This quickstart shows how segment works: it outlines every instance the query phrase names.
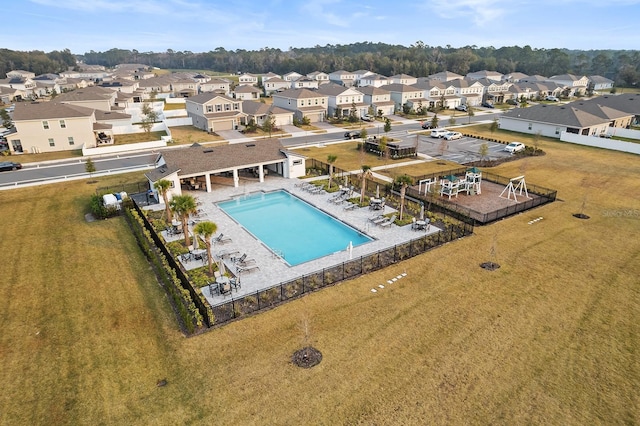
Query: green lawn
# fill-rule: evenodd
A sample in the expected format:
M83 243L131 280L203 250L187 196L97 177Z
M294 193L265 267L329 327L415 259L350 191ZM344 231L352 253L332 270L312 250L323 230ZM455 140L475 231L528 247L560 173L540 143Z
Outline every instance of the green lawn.
M558 189L559 201L475 230L475 234L383 270L331 287L263 313L187 339L180 334L173 312L122 218L85 223L88 197L99 187L126 180L140 180L141 173L100 179L95 185L79 181L0 192L0 250L3 254L0 317L0 416L2 424L243 424L563 424L636 424L640 422L640 323L637 319L640 312L640 204L637 185L640 169L638 156L549 141L542 145L548 155L505 163L492 172L514 177L526 170L527 182ZM307 371L290 363L291 353L309 342L324 353L322 363ZM479 263L492 259L502 266L492 273L479 268ZM405 271L408 276L389 286L385 281ZM571 215L582 211L592 217L581 221ZM373 294L370 289L384 283L386 287ZM530 219L544 218L531 226Z

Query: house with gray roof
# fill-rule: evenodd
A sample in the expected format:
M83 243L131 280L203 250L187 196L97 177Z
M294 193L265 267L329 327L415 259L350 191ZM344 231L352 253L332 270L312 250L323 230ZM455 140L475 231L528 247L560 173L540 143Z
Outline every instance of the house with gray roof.
M262 126L269 115L270 115L274 118L276 127L293 124L293 120L294 112L273 105L269 105L261 102L249 101L242 101L242 107L243 111L247 116L247 123L253 120L258 126Z
M428 76L429 79L436 80L442 82L446 82L457 79L461 79L464 77L463 76L456 73L451 72L447 71L443 71L443 72L436 73Z
M273 101L273 105L277 106L286 110L293 111L297 119L302 120L304 116L309 119L311 123L325 121L327 115L328 97L320 92L302 88L304 89L289 89L272 94Z
M270 96L276 92L282 91L291 87L291 82L285 80L279 77L272 77L265 81L263 85L265 96Z
M566 132L581 135L599 135L605 133L614 119L608 116L621 118L618 113L613 113L611 109L591 108L587 110L570 104L560 105L541 104L526 108L518 108L510 110L502 114L499 119L499 125L501 129L530 134L535 134L555 138L560 138L562 132Z
M412 85L417 83L417 78L407 74L397 74L390 77L389 78L391 84L397 84Z
M234 99L224 95L212 92L207 92L190 97L185 100L185 107L188 115L192 120L193 126L209 132L213 132L225 130L237 130L240 125L246 124L246 115L242 110L242 101L238 99Z
M367 87L365 86L381 87L392 83L391 79L387 77L380 74L369 73L358 80L358 87Z
M232 94L234 98L241 100L259 100L261 91L256 87L252 85L239 85L233 90Z
M485 79L489 80L498 81L504 80L504 75L496 71L483 70L467 73L466 78L470 80L474 80Z
M163 151L157 158L155 168L145 174L152 188L155 183L162 179L170 181L172 185L168 195L169 199L176 195L181 195L182 191L197 188L204 191L211 192L214 184L232 185L238 187L242 178L247 175L255 182L254 176L258 176L260 182L264 182L268 175L280 175L286 178L297 178L305 175L305 158L299 154L286 150L278 139L265 139L263 140L207 147L196 144L186 147Z
M598 75L592 75L587 77L589 82L587 87L595 91L610 91L614 86L614 81L602 76Z
M571 96L577 94L585 94L589 81L588 77L584 76L578 76L571 74L565 74L561 75L555 75L548 78L548 81L553 82L561 86L569 88L568 95Z
M229 80L222 78L212 78L207 81L199 83L199 89L200 93L210 92L214 92L227 95L230 95L231 89L231 83Z
M384 89L384 87L378 87L371 85L370 86L358 87L358 91L362 93L364 97L364 103L371 106L374 112L373 115L381 117L394 114L395 104L391 99L391 95L389 91Z
M58 103L72 104L89 108L107 111L112 110L116 105L117 92L100 86L92 86L75 90L58 95L54 100Z
M326 73L319 71L315 71L310 73L309 74L308 72L307 77L318 81L319 84L324 84L329 83L329 75Z
M327 96L328 102L328 114L331 116L338 116L345 117L350 115L352 108L356 109L355 113L358 118L362 117L368 113L369 105L364 102L364 95L355 88L338 85L333 83L329 83L319 87L317 93Z
M411 85L407 85L394 83L384 86L384 89L390 92L390 97L395 105L395 111L402 111L405 104L416 105L421 103L425 108L428 107L429 102L425 97L424 89Z
M356 82L356 75L355 73L343 70L337 70L329 73L329 80L334 83L340 85L344 86L349 87L353 86Z

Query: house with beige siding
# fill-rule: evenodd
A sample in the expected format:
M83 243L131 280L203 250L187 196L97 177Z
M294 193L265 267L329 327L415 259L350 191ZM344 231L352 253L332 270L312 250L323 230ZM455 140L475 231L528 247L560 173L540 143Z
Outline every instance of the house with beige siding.
M272 93L273 105L277 106L286 110L293 111L296 118L301 120L305 117L309 118L310 122L320 122L325 121L327 115L328 97L320 93L306 89L288 89L280 92Z
M425 93L423 89L413 86L394 83L384 86L384 89L390 92L390 96L395 106L395 111L402 111L405 104L409 102L416 104L421 102L427 106L428 100L424 97Z
M253 74L248 73L244 73L239 76L239 85L253 85L257 86L258 84L258 76Z
M225 130L238 130L239 126L246 123L246 115L242 110L242 101L219 94L211 92L200 94L186 99L185 106L188 115L192 120L193 126L209 132L213 132Z
M273 93L285 90L291 87L291 82L282 79L278 77L272 77L264 82L263 84L265 96L271 96Z
M353 107L355 107L357 117L359 118L367 114L368 112L369 105L364 102L364 95L355 88L342 86L331 83L320 86L317 91L319 93L327 96L328 102L328 114L331 116L349 116Z
M235 88L232 93L234 98L241 100L259 100L261 91L257 87L250 85L240 85Z
M363 102L371 107L375 116L383 116L392 115L394 112L394 107L395 103L391 100L391 95L389 91L384 89L384 87L378 87L371 85L370 86L358 87L358 91L363 94Z
M269 115L271 115L275 120L276 127L293 124L293 112L273 105L269 105L261 102L249 101L242 101L242 107L243 111L247 116L247 124L253 119L258 126L262 126Z
M229 95L231 91L231 82L228 80L220 78L213 78L205 82L199 84L200 93L211 92L221 93L222 94Z
M319 84L324 84L329 83L329 75L323 72L317 71L315 71L308 74L307 73L307 77L318 81Z
M361 77L358 81L358 87L367 87L365 86L382 87L392 83L391 79L385 76L378 74L371 73Z
M55 98L55 102L60 103L72 104L88 108L109 111L113 109L116 105L117 92L112 90L97 86L91 86L86 88L78 89L65 93L61 94Z

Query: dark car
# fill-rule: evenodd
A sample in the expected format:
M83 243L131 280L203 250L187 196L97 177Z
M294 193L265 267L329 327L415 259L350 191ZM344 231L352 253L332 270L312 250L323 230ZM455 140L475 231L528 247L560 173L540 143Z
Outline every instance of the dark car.
M484 102L480 105L483 107L488 108L492 108L493 110L494 106L494 105L488 102Z
M0 162L0 171L6 171L17 170L22 168L22 166L20 163L10 162Z
M344 136L347 139L355 139L360 137L361 133L358 131L349 131L345 133Z
M423 129L430 129L434 128L431 123L425 122L424 123L423 122L421 126L422 128Z

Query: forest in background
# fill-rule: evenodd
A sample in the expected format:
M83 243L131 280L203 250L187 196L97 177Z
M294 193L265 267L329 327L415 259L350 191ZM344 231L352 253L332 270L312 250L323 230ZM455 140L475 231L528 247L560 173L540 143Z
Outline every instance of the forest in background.
M144 52L116 48L103 52L90 51L82 55L74 55L68 49L46 53L39 51L22 52L0 49L0 76L13 69L22 69L39 74L62 71L74 67L77 59L87 64L97 64L110 68L122 63L139 63L165 69L182 69L205 70L228 73L246 72L259 74L269 72L281 74L293 71L305 74L315 71L330 72L338 70L352 71L364 69L388 76L404 73L417 77L423 77L445 70L464 75L470 72L485 70L497 71L504 74L519 72L529 75L549 76L569 73L579 75L600 75L614 80L617 86L635 86L640 79L640 50L599 50L535 49L529 46L491 47L466 46L462 48L431 46L419 41L409 46L364 42L342 45L328 45L309 48L291 48L286 51L268 47L257 50L226 50L222 46L208 52L175 51L170 49L164 52Z

